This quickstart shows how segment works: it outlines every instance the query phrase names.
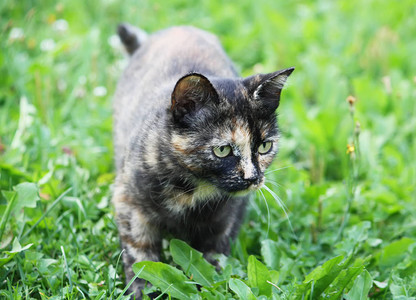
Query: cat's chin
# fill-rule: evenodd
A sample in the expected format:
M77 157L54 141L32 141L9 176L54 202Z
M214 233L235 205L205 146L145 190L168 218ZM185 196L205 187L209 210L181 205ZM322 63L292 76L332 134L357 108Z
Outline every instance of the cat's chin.
M246 189L239 191L231 192L230 194L233 196L237 196L235 197L241 196L245 196L255 191L259 190L263 187L264 183L264 180L262 180L259 184L255 184L251 185Z
M251 193L252 192L254 191L251 189L247 189L245 190L235 192L231 192L230 195L234 197L238 197L245 196Z

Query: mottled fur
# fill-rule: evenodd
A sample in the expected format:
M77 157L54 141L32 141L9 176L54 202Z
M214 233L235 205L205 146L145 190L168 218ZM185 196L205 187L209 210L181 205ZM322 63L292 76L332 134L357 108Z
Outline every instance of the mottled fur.
M141 32L128 25L121 25L118 33L132 57L118 85L114 100L114 134L117 175L113 199L120 235L127 282L134 276L131 265L137 261L158 260L163 233L168 232L186 241L209 257L210 253L229 253L230 239L236 236L243 218L249 191L257 189L264 183L264 171L270 165L277 150L279 134L276 123L275 110L279 106L280 91L293 68L267 74L257 75L241 79L215 36L191 27L175 27L150 35L144 43L136 33ZM213 147L228 145L232 148L231 155L221 159L214 154ZM272 149L266 154L258 154L258 148L265 141L273 142ZM138 297L143 284L142 280L136 280L132 287Z

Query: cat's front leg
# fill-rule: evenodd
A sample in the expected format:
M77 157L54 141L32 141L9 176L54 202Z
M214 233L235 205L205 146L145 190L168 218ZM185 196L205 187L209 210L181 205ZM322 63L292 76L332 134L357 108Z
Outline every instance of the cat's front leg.
M158 261L160 254L160 233L158 227L151 223L145 214L135 202L133 198L123 193L118 192L116 188L116 192L113 197L113 202L116 209L116 216L123 253L122 255L126 277L126 285L135 275L132 267L134 263L142 261ZM129 289L129 293L134 292L136 299L141 299L142 290L146 282L141 279L136 279Z
M229 255L231 246L231 241L235 239L239 231L239 229L244 218L245 211L248 198L242 198L237 200L239 202L231 201L226 201L224 206L214 214L214 220L201 225L199 232L193 239L192 244L197 249L203 252L205 258L219 270L218 260L214 259L215 254L220 254Z
M223 254L228 256L230 252L230 246L229 237L223 236L222 239L218 240L218 244L220 244L223 246L219 247L208 247L210 248L205 247L201 249L203 253L203 257L212 265L214 266L218 273L221 269L220 265L219 263L215 257L217 254Z
M229 255L230 251L230 242L232 239L229 232L225 230L220 232L215 232L216 228L209 228L205 233L191 241L191 246L202 252L205 259L210 263L216 267L217 271L219 271L220 267L217 260L215 258L215 254L220 254ZM212 232L214 234L208 234Z

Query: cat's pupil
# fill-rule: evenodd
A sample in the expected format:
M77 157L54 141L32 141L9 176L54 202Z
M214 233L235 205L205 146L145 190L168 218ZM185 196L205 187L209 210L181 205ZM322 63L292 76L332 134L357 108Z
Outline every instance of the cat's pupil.
M225 147L226 146L220 146L220 152L223 152Z

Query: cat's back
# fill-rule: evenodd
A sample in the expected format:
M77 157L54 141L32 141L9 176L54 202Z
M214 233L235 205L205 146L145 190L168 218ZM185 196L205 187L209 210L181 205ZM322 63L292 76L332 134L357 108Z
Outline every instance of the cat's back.
M164 86L171 92L175 84L179 78L191 72L199 72L207 76L230 77L235 77L237 74L230 60L225 53L217 37L210 33L190 26L176 26L152 34L136 51L132 56L119 82L115 101L117 103L129 100L133 100L146 101L146 99L141 99L135 95L141 96L151 93L161 94L160 93ZM136 95L131 94L136 91Z
M172 92L177 81L183 76L192 72L200 73L210 77L236 77L237 73L231 61L225 53L217 37L210 33L190 26L177 26L160 31L150 35L133 54L118 84L114 99L114 130L116 155L120 154L128 142L131 133L136 132L146 123L161 119L166 111L170 106Z

